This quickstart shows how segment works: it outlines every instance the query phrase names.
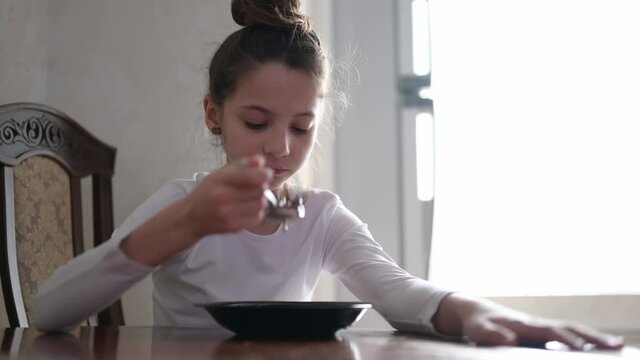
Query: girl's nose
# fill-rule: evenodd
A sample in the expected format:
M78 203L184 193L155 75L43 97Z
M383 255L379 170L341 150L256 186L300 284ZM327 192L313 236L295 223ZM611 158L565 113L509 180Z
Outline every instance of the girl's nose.
M276 158L283 157L289 155L290 151L289 136L287 132L278 130L270 133L265 141L264 146L264 150L265 154Z

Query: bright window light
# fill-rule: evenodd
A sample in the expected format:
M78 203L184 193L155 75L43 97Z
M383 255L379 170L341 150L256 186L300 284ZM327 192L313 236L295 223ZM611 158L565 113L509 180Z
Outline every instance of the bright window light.
M640 77L640 47L636 46L640 32L640 2L588 0L499 1L453 0L433 2L431 6L432 48L434 101L437 120L434 221L430 278L443 286L483 295L571 295L639 293L640 203L640 109L638 105Z
M418 96L422 99L430 99L431 97L431 91L429 87L425 87L418 90Z
M432 201L434 194L434 175L433 171L434 167L434 146L433 117L427 113L421 113L416 116L416 124L415 128L416 138L416 158L417 180L417 187L418 199L421 201Z
M412 36L413 70L416 75L427 75L430 71L430 59L429 50L430 46L429 41L429 6L427 0L412 0Z

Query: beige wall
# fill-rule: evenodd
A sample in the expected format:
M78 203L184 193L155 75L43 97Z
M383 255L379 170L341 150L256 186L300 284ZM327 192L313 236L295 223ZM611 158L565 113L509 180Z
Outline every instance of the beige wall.
M46 85L48 54L47 48L42 45L46 43L48 22L47 9L47 2L42 0L0 0L0 104L9 101L27 98L36 101L44 101L46 97Z
M228 0L153 1L131 0L55 0L0 0L0 103L23 101L41 102L63 110L101 139L118 148L114 189L114 208L116 225L165 182L176 177L190 177L194 171L210 169L214 164L202 135L201 99L204 95L208 62L215 48L235 27L231 18ZM150 282L148 278L123 296L126 320L130 324L150 324L152 320L150 301ZM328 151L320 162L321 177L315 183L325 187L332 187L332 170L321 171L332 165L332 152ZM321 299L332 297L332 286L323 280Z

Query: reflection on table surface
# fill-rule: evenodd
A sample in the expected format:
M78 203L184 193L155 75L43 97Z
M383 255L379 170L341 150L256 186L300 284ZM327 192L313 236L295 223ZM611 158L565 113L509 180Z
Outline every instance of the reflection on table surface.
M384 331L366 330L350 330L339 333L336 339L319 341L258 341L237 339L230 333L213 331L209 329L162 327L82 327L70 333L43 334L32 328L15 328L1 329L0 359L155 359L249 359L256 360L279 359L325 359L348 360L371 359L539 359L640 359L640 350L628 346L620 352L597 351L585 353L509 347L483 348L460 343L446 342L431 338Z

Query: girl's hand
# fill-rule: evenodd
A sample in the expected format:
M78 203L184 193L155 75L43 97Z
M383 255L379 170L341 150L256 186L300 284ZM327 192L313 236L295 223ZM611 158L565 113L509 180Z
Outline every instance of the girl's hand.
M266 201L263 197L263 191L268 185L273 175L271 169L264 167L264 157L256 155L228 165L208 175L188 196L164 209L134 230L120 243L120 247L127 257L146 266L156 266L163 263L176 254L194 244L207 234L233 232L260 222L265 216Z
M585 350L589 344L602 349L621 349L624 344L622 337L608 335L582 325L561 321L534 317L502 306L483 299L469 297L459 294L451 294L443 300L433 319L436 330L448 335L462 335L472 342L481 345L541 346L550 341L560 341L575 350Z
M249 158L245 158L235 163L231 163L207 176L193 191L185 200L189 204L185 215L198 237L214 233L234 232L261 222L264 218L267 206L266 201L263 197L263 192L268 186L273 174L271 169L264 167L265 161L261 155L255 155Z

